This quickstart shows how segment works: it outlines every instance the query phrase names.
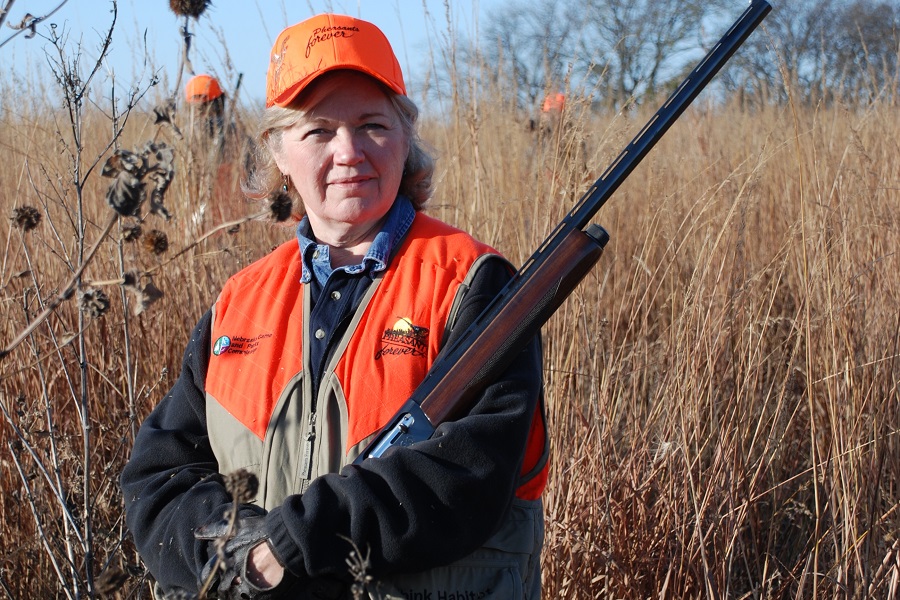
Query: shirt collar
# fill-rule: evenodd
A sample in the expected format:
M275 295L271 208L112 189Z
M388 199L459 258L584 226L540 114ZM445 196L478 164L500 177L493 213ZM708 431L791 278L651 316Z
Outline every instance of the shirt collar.
M337 268L353 275L369 269L373 272L384 271L397 242L405 236L415 217L415 211L410 200L401 194L393 203L379 232L375 237L366 254L359 264L345 266ZM301 252L302 266L301 283L309 283L314 276L320 284L324 285L333 270L330 263L330 249L328 245L319 244L313 239L308 217L304 215L297 227L297 235Z

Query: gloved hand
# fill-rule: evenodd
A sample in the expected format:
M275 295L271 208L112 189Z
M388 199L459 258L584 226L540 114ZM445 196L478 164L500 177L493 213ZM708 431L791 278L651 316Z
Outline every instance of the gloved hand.
M274 600L281 597L283 593L290 585L291 575L286 571L281 583L273 588L263 589L256 587L247 576L247 564L250 551L260 543L266 543L268 536L264 528L265 516L238 517L232 537L226 540L229 530L229 522L224 519L204 526L195 531L195 538L210 541L211 555L201 572L200 587L212 578L212 585L208 587L208 597L224 600ZM224 560L219 556L218 548L223 548ZM216 546L224 541L224 547Z

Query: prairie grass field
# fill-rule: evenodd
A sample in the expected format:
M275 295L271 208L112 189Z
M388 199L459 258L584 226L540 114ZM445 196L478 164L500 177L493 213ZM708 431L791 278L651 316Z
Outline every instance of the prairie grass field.
M547 534L543 558L545 598L634 598L900 598L900 210L900 124L896 99L888 95L866 106L713 102L701 95L596 216L612 237L600 261L543 330L547 405L551 430L552 472L545 497ZM140 422L176 379L186 338L227 277L293 236L293 229L254 218L266 207L240 197L238 162L221 169L208 159L184 111L174 113L180 135L150 109L165 99L155 88L128 115L108 111L100 94L75 111L58 101L28 99L15 85L2 85L0 99L0 346L5 348L0 367L0 598L150 598L150 586L124 526L119 477ZM473 233L522 265L656 109L601 114L573 97L559 122L530 128L527 116L489 93L476 102L454 94L442 119L425 118L420 131L438 155L437 191L427 212ZM117 216L106 202L110 182L102 168L115 149L139 150L151 141L174 150L174 175L163 199L171 219L144 210L141 219ZM241 121L253 124L258 114L242 106Z

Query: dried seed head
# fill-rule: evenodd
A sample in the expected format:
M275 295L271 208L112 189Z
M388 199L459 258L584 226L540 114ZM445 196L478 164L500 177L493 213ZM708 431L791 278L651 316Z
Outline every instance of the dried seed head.
M126 290L133 294L137 300L133 307L133 311L135 315L139 315L164 296L164 293L155 286L149 276L147 276L135 271L129 271L124 274L124 278L123 284Z
M255 497L258 491L259 484L257 476L251 472L245 469L239 469L224 476L224 482L226 489L236 503L242 504L252 501Z
M123 276L123 284L126 288L131 287L136 287L140 281L140 274L136 271L126 271Z
M351 587L351 591L354 598L363 598L368 587L374 579L368 572L371 566L370 559L371 549L367 548L365 557L354 542L344 536L339 536L352 544L351 545L353 549L345 560L348 570L354 581Z
M137 152L119 149L107 160L101 172L104 177L114 178L107 191L107 202L121 216L140 216L141 206L149 198L150 213L160 215L166 220L170 219L171 215L163 204L164 196L174 176L174 149L161 142L148 142Z
M153 108L154 120L153 124L156 125L163 123L173 124L176 107L174 99L169 99Z
M107 191L107 202L117 213L123 216L137 216L140 212L140 207L145 195L141 179L146 168L145 161L141 156L120 148L106 162L101 172L102 176L114 178Z
M164 232L157 230L152 230L143 237L143 242L146 249L156 255L162 255L168 250L169 244L167 236Z
M287 192L282 190L278 190L269 196L270 217L277 222L283 222L291 217L293 205L293 200Z
M149 190L150 212L161 216L167 221L172 217L163 204L165 194L174 176L174 160L175 154L174 149L161 142L156 143L148 142L145 146L142 153L147 168L145 176L145 185Z
M146 310L150 306L159 300L164 297L164 293L150 281L140 288L138 296L139 302L134 309L135 314L139 314Z
M41 18L35 16L27 12L19 24L6 23L11 28L17 30L28 30L24 37L26 39L30 39L36 36L36 26L41 20ZM7 6L3 9L5 13L8 6Z
M79 309L93 318L98 318L104 315L108 311L110 304L108 296L100 289L89 288L80 292L78 299Z
M132 242L138 240L142 234L142 230L139 224L135 224L131 225L127 224L122 226L122 237L124 241L128 242Z
M202 14L211 4L210 0L170 0L170 9L177 15L199 18Z
M39 224L42 218L41 214L35 207L25 205L14 209L11 219L14 223L16 227L24 231L30 231L36 228Z

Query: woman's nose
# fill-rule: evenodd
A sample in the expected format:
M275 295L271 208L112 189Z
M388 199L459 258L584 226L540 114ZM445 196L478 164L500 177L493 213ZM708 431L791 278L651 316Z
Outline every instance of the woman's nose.
M355 164L364 160L364 154L362 148L362 140L351 131L340 129L334 139L335 149L334 151L335 161L340 164Z

